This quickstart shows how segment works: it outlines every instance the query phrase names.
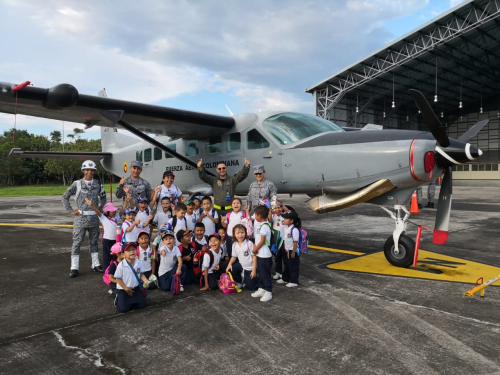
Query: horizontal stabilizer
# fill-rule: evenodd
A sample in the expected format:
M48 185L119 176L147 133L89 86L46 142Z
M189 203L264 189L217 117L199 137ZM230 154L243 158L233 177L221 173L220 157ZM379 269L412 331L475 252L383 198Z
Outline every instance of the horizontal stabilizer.
M113 153L105 152L84 152L44 151L23 151L19 148L12 148L9 154L9 157L28 158L56 159L67 160L79 160L84 161L90 159L100 159L106 157L111 157Z
M317 196L307 201L308 206L314 211L321 214L346 208L367 201L394 189L394 185L387 179L381 179L351 194L333 194Z

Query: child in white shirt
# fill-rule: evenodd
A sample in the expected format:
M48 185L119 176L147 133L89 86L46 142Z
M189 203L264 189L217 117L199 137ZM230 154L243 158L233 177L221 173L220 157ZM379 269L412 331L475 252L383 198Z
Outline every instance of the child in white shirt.
M286 287L297 287L298 285L300 258L297 248L300 237L300 232L301 222L295 210L282 215L285 221L286 229L285 228L284 246L286 253L286 261L285 266L281 280L278 280L278 283L287 283Z
M150 228L149 226L153 219L153 215L150 212L148 201L148 199L144 197L138 197L137 202L138 209L136 215L136 219L140 220L140 224L138 225L138 229L142 231L147 231L145 232L150 233Z
M209 235L216 232L216 226L219 221L219 217L217 211L212 208L212 201L209 196L205 196L202 201L202 205L203 211L198 219L198 222L202 222L205 226L205 232Z
M245 286L251 290L255 290L258 288L257 267L257 257L252 252L254 245L248 238L245 226L241 224L236 224L233 230L233 237L232 254L231 259L227 267L226 272L232 272L233 279L238 283L237 287L240 289ZM244 275L242 279L242 271Z
M274 230L278 230L282 239L284 239L285 234L285 230L284 219L282 216L283 210L283 206L280 201L276 201L274 208L270 212L269 220L272 224ZM286 261L286 253L284 249L284 243L279 249L275 256L275 274L273 277L274 280L278 280L282 277L283 269L283 265Z
M203 223L196 223L195 227L194 236L195 234L194 241L197 251L203 250L201 251L206 251L206 250L208 246L208 242L205 235L205 227Z
M169 219L171 219L173 215L171 206L170 199L169 197L163 197L161 200L161 207L159 207L153 219L153 223L157 226L158 230L166 223L167 223Z
M138 230L137 226L141 223L139 219L135 219L136 215L136 212L134 208L126 208L124 211L124 215L125 219L123 223L121 228L123 232L123 236L122 241L124 243L136 243L138 236Z
M186 205L183 203L179 202L175 208L174 212L175 216L168 221L167 223L171 225L175 236L176 236L178 231L182 229L187 229L187 222L185 218L185 216L187 209ZM177 248L180 244L180 242L176 240L175 244Z
M186 272L186 266L183 266L182 255L178 247L174 246L175 240L174 234L172 230L167 230L162 233L162 242L159 247L160 257L160 264L158 273L160 286L162 290L170 292L173 275L176 274L181 277L181 286L180 291L183 292L184 290L182 286Z
M139 259L143 264L143 273L146 278L150 281L150 289L154 288L154 281L156 281L156 277L154 276L156 268L155 255L155 251L151 248L150 243L150 234L145 231L140 231L138 235L138 243L139 245L137 249L138 253L137 255Z
M270 224L267 220L269 213L269 208L265 205L260 205L254 210L255 220L254 226L255 234L255 245L252 252L257 256L257 272L259 276L259 288L256 292L252 293L252 297L261 297L259 301L266 302L272 300L272 278L271 274L272 262L272 254L269 247L271 236L271 231Z
M142 288L148 288L148 281L142 272L142 262L136 258L137 246L135 243L122 243L122 251L125 255L125 258L119 263L113 276L117 283L117 294L116 307L121 314L129 311L132 309L138 309L146 307L147 303L144 290L141 290L141 286L139 285L139 281L143 282Z
M202 270L202 274L204 285L200 290L214 290L218 289L218 284L214 272L219 269L219 264L221 255L220 248L220 238L219 234L215 233L209 236L209 243L210 247L207 251L211 252L212 256L206 255L203 258Z
M187 224L187 229L193 232L197 221L196 213L195 215L194 209L195 203L191 200L187 200L185 203L187 210L185 217Z
M235 225L240 224L242 219L247 217L245 212L242 208L242 201L238 198L234 198L232 204L232 211L226 214L226 216L222 218L222 226L227 229L227 236L232 237L233 235L233 229Z

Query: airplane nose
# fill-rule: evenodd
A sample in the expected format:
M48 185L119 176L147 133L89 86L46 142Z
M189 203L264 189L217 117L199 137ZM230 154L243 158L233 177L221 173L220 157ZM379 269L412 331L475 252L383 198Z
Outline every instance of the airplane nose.
M450 139L451 143L449 147L443 148L445 147L436 146L436 165L443 167L451 165L461 164L469 162L476 159L481 156L483 152L475 146L469 143L465 143L455 140Z

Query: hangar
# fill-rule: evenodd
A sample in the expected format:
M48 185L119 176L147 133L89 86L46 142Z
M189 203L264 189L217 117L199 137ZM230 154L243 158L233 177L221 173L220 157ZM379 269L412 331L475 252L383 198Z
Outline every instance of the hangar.
M442 122L447 128L448 136L456 138L480 120L489 119L489 123L472 142L484 152L483 157L475 164L455 167L454 179L472 179L491 180L500 179L499 165L500 161L499 136L500 109L500 0L468 0L375 52L308 88L306 92L313 94L316 115L330 120L343 127L359 128L371 123L382 125L387 128L426 130L426 126L408 92L409 88L419 89L425 96Z

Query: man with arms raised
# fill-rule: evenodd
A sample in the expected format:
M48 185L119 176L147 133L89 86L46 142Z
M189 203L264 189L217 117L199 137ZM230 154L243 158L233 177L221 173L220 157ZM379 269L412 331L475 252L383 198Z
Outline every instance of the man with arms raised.
M131 169L131 176L126 178L122 177L119 184L116 189L115 194L117 198L121 198L125 199L126 195L122 188L126 185L130 187L129 191L132 198L132 202L137 202L138 197L146 197L151 200L153 191L149 182L146 180L140 177L142 170L142 162L138 161L133 161L130 163Z

